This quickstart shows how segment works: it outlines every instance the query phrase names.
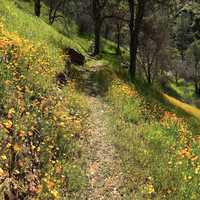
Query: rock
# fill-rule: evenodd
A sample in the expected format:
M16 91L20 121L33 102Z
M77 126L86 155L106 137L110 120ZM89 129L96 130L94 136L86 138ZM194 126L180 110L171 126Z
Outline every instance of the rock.
M72 71L72 67L71 62L69 59L66 59L65 62L64 74L68 77L70 77L70 72Z
M62 85L66 85L67 83L67 77L65 73L61 72L57 74L56 77L57 82Z
M72 64L77 65L84 65L85 61L85 57L84 56L73 49L71 48L65 48L64 50L64 54L68 55L70 60Z

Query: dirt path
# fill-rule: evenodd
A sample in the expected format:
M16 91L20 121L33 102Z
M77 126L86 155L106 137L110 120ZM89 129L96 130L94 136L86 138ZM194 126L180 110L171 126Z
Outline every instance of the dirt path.
M88 121L88 126L86 134L86 141L82 145L84 149L83 150L86 163L86 171L89 182L87 189L81 195L79 199L88 200L122 200L123 198L120 192L123 187L123 176L122 176L120 160L118 156L112 143L112 138L110 132L110 121L109 106L103 101L102 86L103 85L99 85L98 76L100 72L104 70L103 65L96 63L95 66L92 66L86 70L81 72L81 78L78 84L81 92L83 92L88 100L91 112Z
M99 100L98 98L94 97L89 97L89 99L92 111L89 121L89 126L88 133L89 139L88 144L89 142L88 149L88 162L87 173L89 180L88 196L87 199L90 200L121 200L122 198L120 192L120 188L122 185L123 180L122 179L122 174L120 171L120 163L114 148L109 137L108 130L109 132L109 126L108 121L109 119L106 113L108 109L106 105Z
M90 70L83 74L84 80L83 92L87 95L89 104L90 105L91 113L88 121L88 125L87 138L88 142L86 146L85 152L87 159L87 173L89 184L87 191L86 200L121 200L122 198L120 191L122 186L123 178L121 171L120 160L118 157L111 139L109 124L110 119L108 114L109 108L107 104L103 102L101 95L101 89L94 78L104 66L97 65L90 68Z

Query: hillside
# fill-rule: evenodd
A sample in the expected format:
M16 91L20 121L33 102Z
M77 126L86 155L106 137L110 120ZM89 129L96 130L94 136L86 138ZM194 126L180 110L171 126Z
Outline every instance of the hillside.
M127 59L127 52L121 57L115 55L115 43L103 38L103 53L98 57L93 58L87 54L92 38L78 34L76 24L71 20L68 29L68 33L63 31L61 22L57 22L51 27L47 22L47 16L48 8L43 4L42 16L38 18L34 16L32 10L33 4L28 1L17 1L5 0L0 2L0 140L1 144L0 161L0 199L58 199L65 200L96 199L111 200L154 199L200 199L199 187L200 169L200 134L199 111L195 108L190 113L191 108L175 99L171 102L178 107L170 105L172 98L168 101L162 97L157 87L147 85L141 80L130 82L126 70L120 64ZM63 49L69 47L74 49L85 56L86 62L83 66L67 65L69 57L63 54ZM64 84L60 84L57 77L59 73L64 74L65 67L69 67L69 76Z

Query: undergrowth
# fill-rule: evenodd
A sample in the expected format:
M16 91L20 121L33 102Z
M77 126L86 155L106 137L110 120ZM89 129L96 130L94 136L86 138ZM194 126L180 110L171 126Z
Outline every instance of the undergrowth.
M199 144L199 137L193 135L184 118L179 117L175 114L166 110L165 107L152 103L151 104L139 93L134 85L130 85L119 80L113 82L109 90L107 97L108 102L113 106L111 121L114 142L123 162L124 172L126 177L127 195L126 199L199 199L200 195L199 187L200 165L199 157L200 153Z

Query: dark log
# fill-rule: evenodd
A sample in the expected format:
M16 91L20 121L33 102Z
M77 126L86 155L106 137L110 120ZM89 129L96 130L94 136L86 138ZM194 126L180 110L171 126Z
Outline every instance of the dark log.
M67 48L65 49L64 50L64 54L69 56L69 58L72 64L77 65L84 65L85 61L85 57L84 56L73 49L71 48Z

